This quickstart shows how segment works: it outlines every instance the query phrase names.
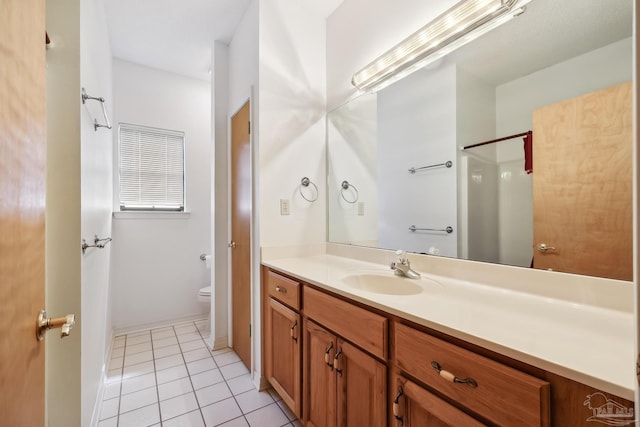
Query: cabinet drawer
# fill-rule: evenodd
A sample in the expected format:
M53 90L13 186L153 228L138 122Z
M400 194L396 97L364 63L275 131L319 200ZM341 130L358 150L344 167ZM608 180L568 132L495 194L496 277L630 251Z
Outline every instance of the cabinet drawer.
M266 281L267 279L267 287L269 296L274 298L280 301L296 310L299 310L300 306L299 290L300 284L297 282L272 271L268 271Z
M382 359L386 359L388 355L387 351L388 345L388 320L384 317L309 287L304 286L304 314L370 353Z
M419 331L408 326L396 323L394 327L395 346L393 355L399 367L409 374L481 416L499 425L538 426L549 426L549 383L462 348ZM472 379L477 383L476 387L463 383L455 383L450 373L458 379ZM440 373L431 365L434 361L441 369Z

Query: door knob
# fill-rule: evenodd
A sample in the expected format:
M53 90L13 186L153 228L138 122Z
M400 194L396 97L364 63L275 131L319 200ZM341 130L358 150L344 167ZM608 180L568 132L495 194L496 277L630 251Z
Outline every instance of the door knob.
M550 250L554 252L556 248L548 245L544 243L539 243L537 246L537 250L542 253L544 253Z
M228 243L228 247L234 249L236 246L236 242L232 241L231 241Z
M54 318L47 317L47 312L43 308L38 316L36 324L36 336L39 341L43 340L45 336L45 332L50 329L57 328L61 328L61 339L69 335L71 329L75 323L75 314L70 314L62 317Z

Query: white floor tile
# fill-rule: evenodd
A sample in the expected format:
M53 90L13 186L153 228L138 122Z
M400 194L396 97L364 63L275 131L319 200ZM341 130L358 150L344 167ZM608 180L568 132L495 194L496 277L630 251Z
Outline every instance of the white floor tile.
M227 385L223 382L203 388L196 391L196 395L200 406L206 406L229 398L233 396Z
M227 380L249 373L249 371L245 365L241 362L236 362L219 368L224 378Z
M187 364L187 367L190 375L194 375L202 372L214 369L217 367L213 359L208 357L207 359L203 359L191 362Z
M149 351L145 351L129 355L125 355L124 362L125 367L147 361L153 360L153 354L151 350L147 350Z
M292 422L292 426L295 427L303 427L303 424L298 420L296 420Z
M231 351L232 352L228 352L214 356L214 359L219 367L224 366L233 363L239 362L240 358L235 352Z
M237 418L220 425L220 427L249 427L248 423L244 417L239 417Z
M272 404L245 415L251 427L279 427L289 423L288 419L280 409L276 403Z
M201 388L215 384L224 381L224 379L218 369L212 369L214 370L207 371L191 376L191 380L195 389L197 390Z
M158 384L161 384L189 376L185 365L184 365L177 366L159 371L156 372L156 375Z
M128 366L123 369L122 374L123 379L127 379L146 374L153 373L155 369L153 359L148 361Z
M154 347L153 353L156 358L160 358L165 357L170 355L179 354L181 353L180 347L176 344L172 345L171 345L158 348Z
M151 341L147 341L149 342L138 343L140 344L130 345L128 343L125 349L125 356L131 355L137 353L143 352L144 351L148 351L152 350Z
M175 354L170 356L159 358L156 357L155 362L155 366L158 371L162 370L176 366L183 365L184 361L182 354Z
M178 342L182 343L185 342L193 341L198 340L202 340L201 334L196 331L197 332L192 332L180 335L178 335Z
M160 422L160 416L158 404L157 403L122 414L119 416L118 427L145 427L153 425Z
M117 427L118 423L118 419L117 417L113 417L105 420L103 420L98 423L98 427Z
M280 408L285 414L289 420L293 421L297 419L296 415L292 412L286 404L282 400L277 402L277 403Z
M105 385L104 391L103 400L106 400L118 397L120 396L120 388L121 386L120 381L116 381L118 382L107 382Z
M117 336L119 337L115 337L113 343L113 347L111 348L115 349L124 347L126 342L126 337L124 336Z
M160 406L162 421L167 420L192 411L198 409L198 403L193 392L178 396L173 398L161 401Z
M138 344L143 343L150 342L151 340L151 335L148 330L146 332L134 335L133 336L129 335L127 336L126 345L127 347Z
M118 368L111 370L107 371L107 374L105 379L106 383L113 383L117 382L118 383L121 381L122 377L122 368Z
M122 396L120 402L120 414L144 407L154 403L158 402L157 388L151 387L139 391L128 394Z
M156 382L155 375L151 373L124 380L122 382L122 390L121 392L123 395L141 390L147 388L156 386Z
M180 343L180 346L183 352L191 351L203 348L206 349L206 345L202 339L197 339L199 340Z
M282 400L281 396L279 396L277 392L272 388L269 388L268 391L274 399L276 402Z
M212 427L231 420L242 415L241 411L233 398L231 398L201 408L205 421L207 427Z
M123 357L115 357L117 358L113 358L110 360L108 369L111 370L122 368L123 364Z
M190 351L183 353L184 358L187 363L198 360L202 359L211 358L211 354L208 350L204 348L201 348L196 350Z
M118 348L113 348L111 354L111 358L123 357L124 355L125 348L123 344L123 346Z
M173 326L177 335L181 335L191 333L197 332L197 329L193 323L190 323L186 324Z
M258 409L274 403L274 401L270 394L266 391L260 392L254 389L235 396L236 400L244 415L257 409Z
M158 339L153 341L153 344L154 350L159 348L178 344L177 338L174 336L165 338Z
M166 329L156 330L152 331L152 340L155 341L159 340L159 339L175 337L175 333L173 329L174 328L164 328Z
M186 377L180 379L162 384L158 385L158 393L161 401L164 400L188 393L193 392L193 389L190 378Z
M162 422L163 427L205 427L205 426L200 410L196 410L185 414Z
M100 415L100 420L102 420L116 416L118 414L119 398L117 397L108 400L104 400L102 403Z
M249 374L247 374L228 380L227 383L233 394L236 395L250 390L255 389L255 385L253 383Z

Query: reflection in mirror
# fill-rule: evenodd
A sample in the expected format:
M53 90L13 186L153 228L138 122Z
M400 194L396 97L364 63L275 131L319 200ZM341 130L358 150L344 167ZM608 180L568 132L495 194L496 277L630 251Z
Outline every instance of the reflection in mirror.
M334 242L435 254L449 257L631 280L631 86L623 84L632 80L632 2L624 0L532 0L525 13L427 68L419 71L374 94L364 94L327 114L329 241ZM522 136L463 150L466 146L532 131L533 173L527 173L525 162L525 143ZM358 189L357 203L344 202L341 183L346 180ZM556 224L551 230L540 224Z

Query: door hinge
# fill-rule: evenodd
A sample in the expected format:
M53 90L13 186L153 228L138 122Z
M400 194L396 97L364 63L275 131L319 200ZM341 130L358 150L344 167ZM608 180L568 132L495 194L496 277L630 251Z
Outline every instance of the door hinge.
M249 335L251 338L252 334L252 326L253 325L249 324Z
M248 134L251 134L251 123L249 120L248 125Z

